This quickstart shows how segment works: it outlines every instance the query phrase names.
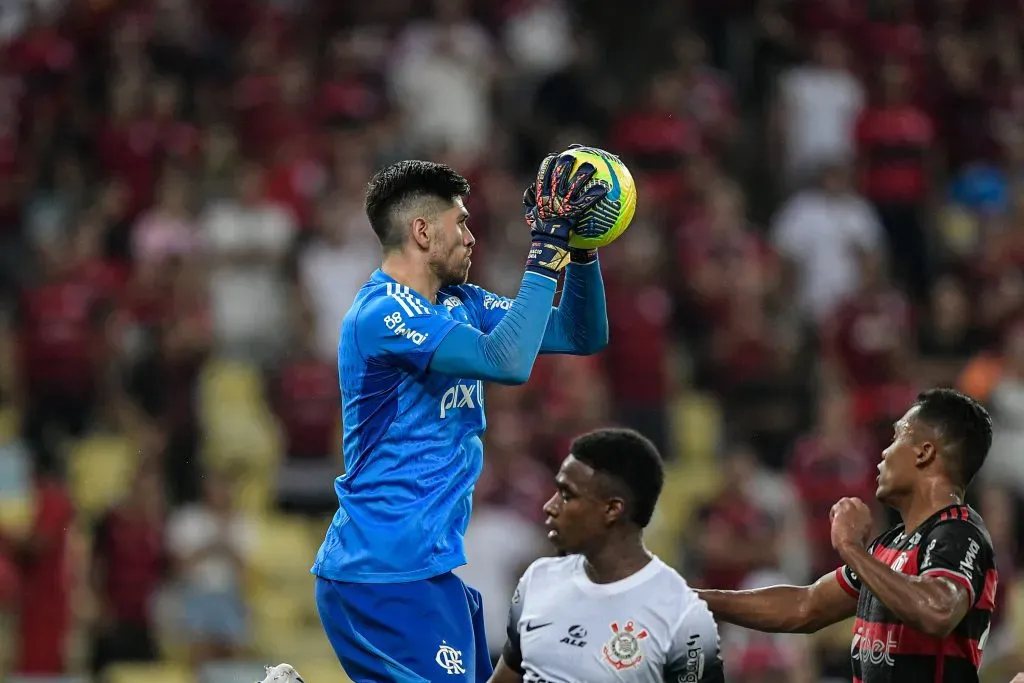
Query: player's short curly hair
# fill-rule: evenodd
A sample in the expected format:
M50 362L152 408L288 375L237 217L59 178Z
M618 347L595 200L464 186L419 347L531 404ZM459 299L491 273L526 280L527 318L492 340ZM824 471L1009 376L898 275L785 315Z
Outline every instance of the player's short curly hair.
M607 428L593 431L577 437L570 447L570 454L576 459L609 478L624 489L628 519L643 529L651 520L664 483L664 467L662 457L655 445L640 433L630 429Z
M396 248L404 242L405 233L399 217L413 209L426 215L443 208L443 203L469 194L470 184L465 178L446 165L429 161L407 160L391 164L377 171L368 183L365 199L365 211L371 226L385 250ZM436 202L438 207L424 207L421 202Z
M946 464L950 475L956 483L966 488L983 465L991 446L993 433L992 418L984 407L976 400L958 391L946 387L923 391L917 398L915 405L919 408L915 418L934 428L943 440L945 452L955 456L955 460L947 459Z

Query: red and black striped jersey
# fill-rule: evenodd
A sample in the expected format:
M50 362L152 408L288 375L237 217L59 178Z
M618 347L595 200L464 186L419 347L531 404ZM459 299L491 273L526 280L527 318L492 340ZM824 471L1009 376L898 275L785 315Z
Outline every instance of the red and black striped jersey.
M909 535L902 524L887 531L873 541L868 549L873 556L902 574L940 576L958 583L968 591L972 608L949 636L941 639L928 636L902 622L868 588L863 588L860 578L846 564L835 571L840 585L858 600L851 654L854 683L979 683L978 670L990 626L998 579L990 536L979 514L968 506L953 505L935 513Z

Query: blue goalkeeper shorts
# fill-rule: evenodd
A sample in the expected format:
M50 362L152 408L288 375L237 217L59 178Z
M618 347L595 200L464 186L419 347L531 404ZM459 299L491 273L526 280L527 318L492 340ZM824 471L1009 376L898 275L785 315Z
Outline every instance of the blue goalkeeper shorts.
M493 672L486 641L481 595L451 572L431 578L412 582L375 584L339 582L317 577L315 583L316 604L325 631L347 675L356 683L421 683L434 681L450 683L485 683Z

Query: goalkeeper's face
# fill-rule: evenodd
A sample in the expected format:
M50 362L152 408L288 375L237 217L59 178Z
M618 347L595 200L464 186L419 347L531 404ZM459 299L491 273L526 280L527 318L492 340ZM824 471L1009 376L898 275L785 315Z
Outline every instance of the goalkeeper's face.
M467 283L471 262L472 249L475 243L475 239L468 227L469 214L465 207L461 198L455 197L452 207L438 214L436 221L432 224L433 232L430 244L430 266L435 275L443 286L462 284Z
M608 537L609 530L623 512L624 503L622 499L610 495L602 476L589 466L570 455L563 462L555 480L557 490L544 506L548 539L561 551L571 554L585 554L590 550L600 548Z

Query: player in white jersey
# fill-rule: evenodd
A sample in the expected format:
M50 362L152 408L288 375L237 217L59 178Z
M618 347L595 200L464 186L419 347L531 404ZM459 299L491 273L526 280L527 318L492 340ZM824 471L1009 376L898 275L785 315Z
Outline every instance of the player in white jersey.
M716 624L706 604L691 590L683 578L644 547L643 530L650 521L665 478L660 454L650 441L633 430L601 429L576 438L555 479L557 492L546 504L548 536L563 556L536 560L523 575L513 597L508 620L506 645L490 683L588 683L619 682L642 683L724 683Z

